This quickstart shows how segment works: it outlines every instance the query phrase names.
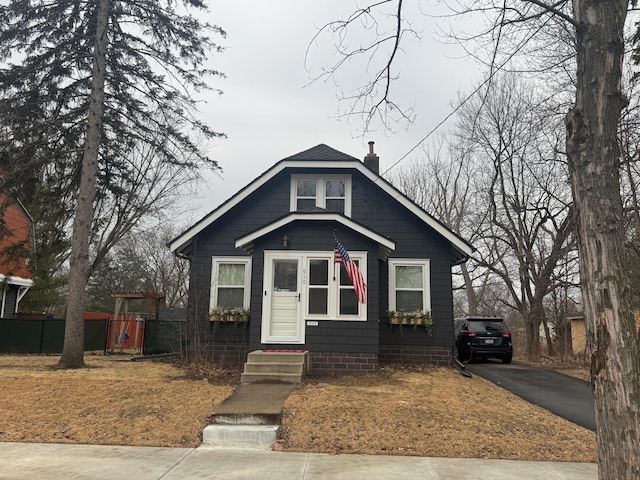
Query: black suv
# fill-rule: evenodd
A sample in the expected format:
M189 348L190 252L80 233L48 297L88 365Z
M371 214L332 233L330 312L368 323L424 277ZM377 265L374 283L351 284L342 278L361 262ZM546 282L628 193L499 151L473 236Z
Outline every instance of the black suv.
M459 360L463 362L469 361L473 358L489 358L487 357L500 358L504 364L511 363L513 352L511 333L508 329L503 319L491 317L465 317L455 319L454 327L455 329L455 343Z

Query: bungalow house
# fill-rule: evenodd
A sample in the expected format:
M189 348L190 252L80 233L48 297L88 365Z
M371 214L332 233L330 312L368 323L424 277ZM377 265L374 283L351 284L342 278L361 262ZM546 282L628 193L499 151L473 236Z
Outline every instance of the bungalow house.
M452 363L453 333L452 266L466 261L473 249L470 245L407 198L379 175L379 160L370 141L370 151L363 161L322 144L281 160L168 244L171 252L190 261L189 324L188 341L210 348L215 356L241 361L250 350L303 350L308 352L313 371L375 371L380 362L402 362L448 364ZM340 242L341 256L354 263L366 286L366 294L354 286L344 263L336 262L336 239ZM423 312L426 325L393 325L388 311L403 312L407 324L414 312ZM251 310L249 323L219 322L219 314L234 307L237 319L243 319L243 310Z
M33 221L30 215L18 200L0 192L0 318L10 318L15 317L20 301L33 284L32 275L28 265L28 252L32 245Z

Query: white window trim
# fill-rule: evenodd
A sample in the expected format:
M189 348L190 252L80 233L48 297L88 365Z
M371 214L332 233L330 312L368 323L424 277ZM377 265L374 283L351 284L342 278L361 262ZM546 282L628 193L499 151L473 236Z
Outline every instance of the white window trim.
M269 262L270 269L270 263L274 258L279 259L296 258L301 260L302 265L301 292L301 316L303 321L327 320L330 321L367 321L367 303L363 304L359 304L359 311L358 315L338 315L339 275L338 267L334 260L334 252L320 251L265 251L265 262ZM329 310L326 315L308 314L309 283L308 282L308 262L312 259L318 259L329 260L329 267L331 270L329 273ZM367 251L349 251L350 258L359 261L359 268L367 284ZM264 308L264 314L268 315L268 309ZM334 270L336 275L335 281L333 277Z
M240 264L245 266L245 279L243 303L243 308L248 309L250 308L251 291L250 292L251 280L251 257L225 256L220 257L212 257L212 270L211 277L210 300L209 311L217 306L218 286L218 265L223 264Z
M303 254L303 295L303 315L305 320L355 321L367 321L367 303L359 304L358 315L339 315L339 293L340 289L339 278L339 265L334 262L334 251L331 252L308 252ZM309 291L308 274L309 260L315 259L328 260L329 265L328 314L308 314L308 301ZM349 251L350 258L358 261L358 266L367 284L367 251Z
M316 206L322 208L326 208L326 191L325 182L333 180L341 180L345 182L345 201L344 216L351 217L352 182L351 175L292 175L291 178L290 211L293 212L297 211L297 180L314 180L318 183L316 199Z
M431 312L431 297L430 292L431 288L430 281L430 259L412 259L388 258L389 272L389 311L396 311L396 289L395 266L423 266L423 302L424 310Z

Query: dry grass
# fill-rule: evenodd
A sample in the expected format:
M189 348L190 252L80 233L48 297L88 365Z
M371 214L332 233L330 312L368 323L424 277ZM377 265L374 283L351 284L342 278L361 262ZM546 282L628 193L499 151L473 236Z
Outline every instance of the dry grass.
M527 403L477 376L469 380L448 369L416 369L395 367L383 369L377 375L310 378L286 402L280 438L274 448L278 450L319 452L572 461L595 462L595 434ZM182 366L169 362L131 362L121 357L86 356L88 368L69 371L52 370L58 357L0 356L0 441L80 443L167 446L197 446L214 407L230 395L239 380L239 371L213 367Z
M476 376L469 380L451 369L416 369L388 368L379 375L363 377L338 377L309 382L290 396L286 403L280 438L275 449L290 451L430 456L588 462L596 462L595 434L529 403Z
M0 356L0 441L78 443L159 446L176 446L193 447L200 444L202 432L214 407L231 394L234 388L227 380L211 384L204 374L179 368L173 365L148 361L133 362L121 357L87 356L85 360L88 368L62 371L50 368L57 362L58 357L20 356Z

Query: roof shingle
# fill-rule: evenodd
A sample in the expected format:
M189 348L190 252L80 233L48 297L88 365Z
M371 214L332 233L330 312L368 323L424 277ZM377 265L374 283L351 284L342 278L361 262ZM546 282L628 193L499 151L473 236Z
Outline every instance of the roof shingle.
M301 160L320 161L324 160L331 161L360 161L356 158L334 149L324 144L319 144L319 145L293 155L284 159L285 160Z

